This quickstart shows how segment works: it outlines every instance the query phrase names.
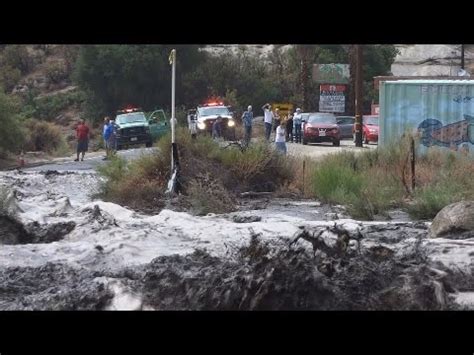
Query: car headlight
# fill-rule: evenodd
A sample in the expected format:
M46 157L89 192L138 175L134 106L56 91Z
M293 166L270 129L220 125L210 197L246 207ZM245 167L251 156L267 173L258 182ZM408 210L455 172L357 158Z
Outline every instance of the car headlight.
M205 123L201 122L200 121L197 125L199 129L203 130L203 128L204 130L206 126Z
M233 120L229 120L228 122L228 126L231 127L235 126L235 121Z

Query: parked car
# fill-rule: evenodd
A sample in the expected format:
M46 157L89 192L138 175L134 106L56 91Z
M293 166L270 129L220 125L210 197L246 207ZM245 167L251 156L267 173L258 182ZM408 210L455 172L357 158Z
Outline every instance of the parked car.
M340 129L337 124L337 120L335 115L331 113L317 113L309 113L305 118L305 122L303 122L302 133L303 136L302 141L304 145L310 142L318 143L325 142L331 142L335 146L339 146L341 137L340 136Z
M348 138L352 138L353 136L353 132L355 120L355 116L337 116L336 119L337 119L337 123L340 129L341 133L341 139Z
M363 128L362 137L363 141L365 144L369 144L369 142L378 142L379 132L379 116L377 115L366 115L368 116L363 116L363 125L362 130ZM355 132L353 131L354 142L355 140Z

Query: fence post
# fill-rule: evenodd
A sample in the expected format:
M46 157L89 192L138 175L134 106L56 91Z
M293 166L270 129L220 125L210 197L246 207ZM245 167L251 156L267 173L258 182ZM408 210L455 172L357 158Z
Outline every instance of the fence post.
M303 161L303 198L305 195L305 158Z
M411 175L412 179L411 184L412 192L414 191L416 182L415 173L415 158L416 160L415 153L415 144L414 137L411 137Z

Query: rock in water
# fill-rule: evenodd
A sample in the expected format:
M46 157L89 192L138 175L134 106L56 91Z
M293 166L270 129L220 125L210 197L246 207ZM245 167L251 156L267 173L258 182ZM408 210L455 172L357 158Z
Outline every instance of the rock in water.
M436 216L433 221L429 231L430 238L438 238L440 237L456 239L466 239L466 233L474 237L474 201L463 201L451 204L443 208Z

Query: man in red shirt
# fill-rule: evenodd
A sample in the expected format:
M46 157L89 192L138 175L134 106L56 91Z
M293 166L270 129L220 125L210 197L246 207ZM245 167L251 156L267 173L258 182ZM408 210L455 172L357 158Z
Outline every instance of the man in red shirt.
M89 135L89 127L84 123L86 122L82 119L81 119L79 124L76 129L76 136L78 141L77 146L77 157L74 161L79 161L79 156L81 152L82 154L81 162L82 160L83 162L85 153L88 149Z

